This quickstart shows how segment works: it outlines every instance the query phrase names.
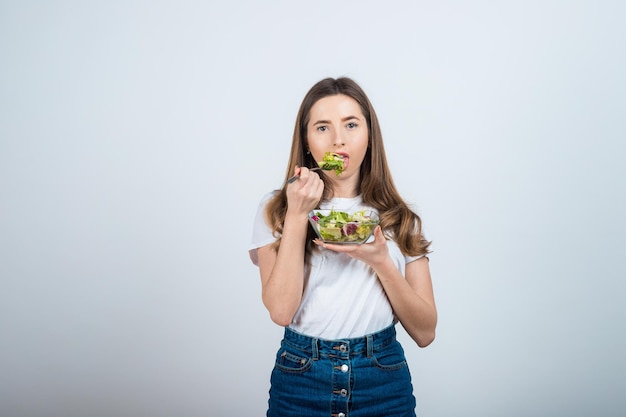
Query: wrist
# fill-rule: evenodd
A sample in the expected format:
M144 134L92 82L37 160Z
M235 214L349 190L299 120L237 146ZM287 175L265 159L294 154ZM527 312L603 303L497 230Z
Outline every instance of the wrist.
M390 256L386 256L382 260L375 265L371 265L371 266L379 277L392 276L395 271L399 271L397 267Z
M298 227L302 227L308 225L308 213L300 213L287 211L284 222L284 228Z

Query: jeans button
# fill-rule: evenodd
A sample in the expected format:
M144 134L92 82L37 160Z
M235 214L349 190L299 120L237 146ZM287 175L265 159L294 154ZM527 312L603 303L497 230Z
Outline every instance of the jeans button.
M345 414L341 412L341 413L338 414L337 417L345 417L346 415Z
M346 389L343 389L340 391L340 395L343 397L347 396L348 392Z
M341 372L346 373L349 369L348 365L344 364L341 367Z
M342 344L341 346L340 344L339 350L342 352L346 352L347 350L347 349L346 345Z

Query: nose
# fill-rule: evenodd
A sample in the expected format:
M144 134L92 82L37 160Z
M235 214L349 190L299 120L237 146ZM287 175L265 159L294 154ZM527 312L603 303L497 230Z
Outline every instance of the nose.
M334 146L339 147L343 146L345 144L344 139L342 135L339 131L336 131L333 137L333 144Z

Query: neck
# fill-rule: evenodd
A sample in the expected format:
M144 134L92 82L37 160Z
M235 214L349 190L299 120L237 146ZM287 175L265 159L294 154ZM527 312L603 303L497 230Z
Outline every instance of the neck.
M346 178L339 180L338 179L333 181L333 197L342 198L352 198L358 195L357 191L358 177L353 178Z

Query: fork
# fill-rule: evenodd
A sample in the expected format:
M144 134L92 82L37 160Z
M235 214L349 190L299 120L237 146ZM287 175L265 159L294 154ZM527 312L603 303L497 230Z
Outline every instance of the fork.
M289 178L286 182L286 184L290 184L292 183L298 179L300 175L298 174ZM315 168L309 168L310 171L318 171L322 169L323 168L317 167L313 167Z

